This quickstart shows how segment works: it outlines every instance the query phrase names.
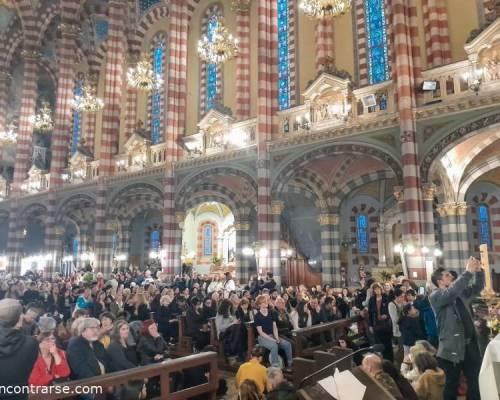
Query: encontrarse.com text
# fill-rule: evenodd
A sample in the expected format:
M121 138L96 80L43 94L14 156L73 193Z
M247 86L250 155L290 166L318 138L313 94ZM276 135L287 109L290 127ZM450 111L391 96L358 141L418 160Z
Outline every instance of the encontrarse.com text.
M0 399L2 395L39 394L57 394L89 395L102 394L104 389L100 386L73 386L73 387L61 385L53 386L4 386L0 385Z

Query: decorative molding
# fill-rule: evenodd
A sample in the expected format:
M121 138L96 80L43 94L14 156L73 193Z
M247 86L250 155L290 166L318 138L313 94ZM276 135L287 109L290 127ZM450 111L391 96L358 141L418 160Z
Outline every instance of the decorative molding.
M398 202L403 202L404 200L404 188L401 186L394 186L393 188L394 192L394 196Z
M58 28L61 33L61 34L73 37L78 37L81 31L80 27L76 24L66 23L59 23Z
M330 225L339 225L340 221L340 218L338 214L320 214L319 218L318 216L318 221L321 226Z
M189 168L197 167L216 163L225 162L241 158L256 156L257 152L256 145L252 145L243 149L239 149L235 150L218 153L210 155L196 157L196 158L178 161L174 163L175 169L178 170Z
M281 215L281 214L284 209L284 202L280 200L276 200L271 202L271 210L273 215Z
M247 221L246 223L238 222L239 223L235 223L233 226L236 231L249 231L250 229L250 225Z
M466 215L468 206L465 202L453 202L451 203L447 203L441 204L437 206L437 210L441 217L458 216L456 215L462 216Z
M433 201L434 197L436 193L436 186L431 183L429 183L422 185L422 188L423 200L428 201Z

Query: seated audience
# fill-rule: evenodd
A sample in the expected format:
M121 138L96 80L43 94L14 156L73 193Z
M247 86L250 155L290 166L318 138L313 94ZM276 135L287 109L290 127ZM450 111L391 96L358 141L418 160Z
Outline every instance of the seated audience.
M38 343L34 338L24 335L18 328L22 322L22 306L19 301L11 298L0 299L0 367L1 385L8 386L26 386L33 367L38 357ZM23 400L28 398L28 394L8 394L4 393L2 398L6 400Z
M428 353L423 352L416 355L414 362L417 369L420 375L413 385L420 400L442 400L446 378L443 370L438 367L437 360Z
M141 366L163 361L165 359L168 348L167 344L161 335L159 334L157 325L154 320L147 320L142 323L142 334L139 340L137 347L140 357Z
M384 372L386 373L393 379L402 395L405 400L419 400L419 399L411 383L407 379L402 376L400 371L396 367L393 363L387 360L383 360L382 367Z
M266 400L294 400L298 399L296 392L296 388L292 384L285 380L281 369L273 367L269 367L267 371L268 388L268 392L266 396Z
M186 335L192 338L194 348L198 351L208 345L210 340L210 331L208 327L208 321L203 311L203 303L198 297L191 297L191 304L187 310L186 319Z
M265 366L263 365L264 361L265 351L264 347L258 345L253 348L251 354L251 359L247 362L242 364L239 368L236 375L236 385L239 389L241 385L245 380L253 381L257 386L258 390L261 395L263 394L267 387L267 371Z
M46 386L50 385L55 381L59 381L63 380L69 376L71 372L64 351L57 348L55 336L50 332L39 333L37 337L39 344L39 355L33 367L29 380L29 384L35 386Z
M414 365L414 360L417 354L423 352L428 352L431 356L435 356L437 351L429 342L422 340L418 340L415 345L411 347L408 356L405 357L401 366L401 373L405 378L411 382L415 381L419 377L419 373L417 369Z
M110 335L113 328L113 324L115 320L115 316L111 313L106 311L99 315L99 319L101 323L100 336L100 341L106 349L109 345L111 340Z

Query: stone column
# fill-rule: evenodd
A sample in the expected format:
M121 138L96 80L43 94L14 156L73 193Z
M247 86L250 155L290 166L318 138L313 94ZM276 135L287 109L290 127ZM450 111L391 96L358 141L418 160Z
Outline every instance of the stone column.
M284 207L284 201L272 201L271 205L272 219L272 231L271 240L269 244L268 249L270 263L267 265L264 264L268 271L273 272L274 278L278 285L281 285L281 256L280 251L281 229L281 215L283 211Z
M126 93L126 106L125 129L125 140L128 140L134 133L137 126L137 108L138 90L133 87L127 86ZM129 64L129 68L135 66L139 58L139 54L133 54L131 56L131 61Z
M334 287L341 287L342 284L340 266L340 232L339 228L340 218L338 214L326 214L326 213L319 216L318 221L321 227L321 244L322 266L321 276L322 276L322 284L333 284Z
M7 117L8 99L11 76L10 74L6 72L0 71L0 131L6 130L7 126ZM1 157L1 151L0 154Z
M448 17L447 8L444 0L422 0L423 17L426 48L427 63L428 67L436 67L447 64L451 62L451 54L450 41L448 27Z
M236 109L235 116L237 120L245 120L250 118L250 31L250 1L237 1L233 3L233 8L236 13L236 36L238 40L239 49L239 53L236 59Z
M440 215L441 219L443 246L443 256L445 265L449 268L459 270L463 270L465 266L466 261L469 256L469 248L468 244L466 219L467 207L466 203L460 202L453 202L451 203L445 203L438 206L438 211Z
M319 19L316 23L315 31L316 53L316 70L317 74L322 73L327 63L332 63L334 59L334 29L333 20L329 19Z
M9 216L9 224L7 248L8 266L7 270L15 277L20 276L21 266L21 261L24 238L23 230L24 228L21 223L18 206L14 201L11 205Z
M385 245L386 265L390 266L394 265L394 253L393 232L393 225L390 225L386 224L385 227L384 234L385 238L384 241Z
M436 187L432 184L424 184L422 188L423 198L423 207L424 205L423 214L423 244L428 247L433 247L435 244L435 240L434 213L433 208L434 196L436 191Z
M246 284L249 280L251 274L250 267L250 260L249 256L245 256L242 252L243 248L251 246L250 239L250 223L246 220L239 220L235 221L234 228L236 232L236 250L235 254L236 264L236 271L239 275L239 279L242 284Z
M380 223L377 228L377 232L378 252L378 259L379 257L378 267L382 268L387 266L386 241L386 236L385 231L387 226L383 223Z
M107 187L105 179L100 178L97 186L96 195L95 226L94 238L95 258L94 266L95 270L101 272L107 276L112 272L112 232L107 220L106 208L107 204Z

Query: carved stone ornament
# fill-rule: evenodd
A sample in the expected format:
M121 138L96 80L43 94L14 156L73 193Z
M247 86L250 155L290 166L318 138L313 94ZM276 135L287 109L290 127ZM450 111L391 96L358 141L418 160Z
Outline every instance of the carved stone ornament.
M436 191L436 187L432 184L424 184L422 187L423 200L432 201L434 198Z
M318 217L318 221L321 226L328 225L338 225L340 222L340 218L338 214L322 214Z
M247 12L250 10L251 0L232 0L231 5L231 9L236 13L242 14Z
M271 210L273 215L281 215L282 212L284 208L284 202L282 201L276 200L278 201L272 201L271 206Z

